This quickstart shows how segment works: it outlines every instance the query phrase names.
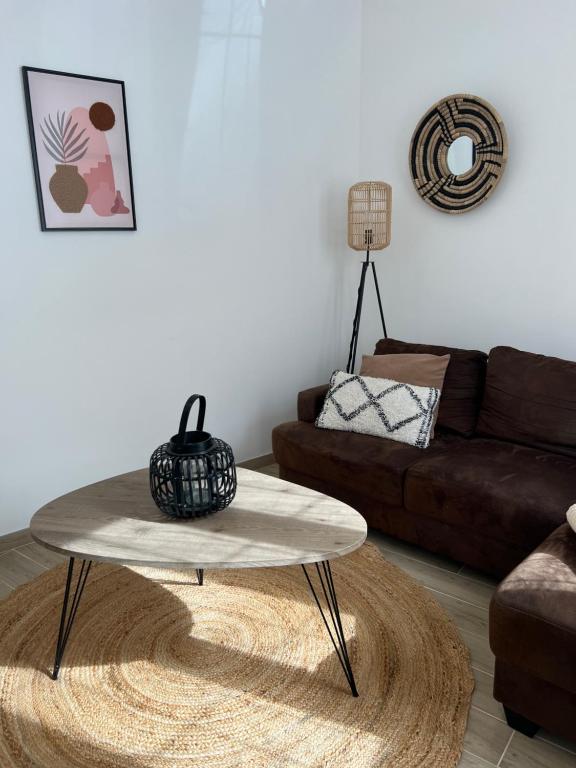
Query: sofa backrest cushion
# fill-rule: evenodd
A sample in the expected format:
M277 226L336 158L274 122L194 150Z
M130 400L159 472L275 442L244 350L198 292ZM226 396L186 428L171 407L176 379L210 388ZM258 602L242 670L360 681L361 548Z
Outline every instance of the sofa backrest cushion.
M487 356L484 352L432 345L410 343L391 339L381 339L376 345L375 354L432 354L441 356L450 355L450 360L446 373L440 401L436 426L438 430L445 429L468 437L474 433L479 410L483 394Z
M549 356L520 351L511 347L498 346L492 349L489 356L485 392L478 422L477 430L480 435L511 441L576 457L576 363Z

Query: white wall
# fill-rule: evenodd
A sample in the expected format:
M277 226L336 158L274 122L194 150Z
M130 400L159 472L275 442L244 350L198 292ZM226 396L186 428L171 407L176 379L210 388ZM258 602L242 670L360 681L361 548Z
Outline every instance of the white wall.
M208 395L207 428L232 443L239 460L269 452L272 425L294 416L297 389L326 380L326 371L343 363L355 266L345 245L345 193L358 173L361 5L355 0L114 0L82 4L69 0L1 0L0 65L2 88L1 281L0 534L24 527L37 507L54 496L95 480L145 465L153 448L176 431L181 406L192 391ZM38 220L19 66L25 65L125 79L138 221L137 233L40 232Z
M480 7L461 0L363 0L363 31L361 177L384 179L393 185L394 201L391 247L376 258L385 296L390 334L397 338L488 349L499 344L576 359L576 211L575 170L576 78L576 4L571 0L557 0L547 3L530 0L485 0ZM413 187L408 167L408 145L417 122L432 103L455 92L472 92L490 101L502 115L509 136L509 161L504 176L490 199L477 209L459 216L442 214L421 200ZM366 347L380 334L374 310L365 328Z
M152 449L175 430L183 401L194 390L208 396L207 427L232 443L239 460L268 452L271 426L293 416L297 389L326 380L328 371L345 363L360 259L345 246L345 193L359 178L389 180L395 191L391 248L376 256L390 333L398 338L484 348L503 343L576 359L575 307L576 253L573 128L576 115L576 6L569 0L545 4L523 0L486 0L481 14L461 0L207 0L104 0L80 5L69 0L1 0L0 69L2 76L2 183L0 187L0 349L2 396L0 400L0 534L23 527L37 507L52 497L96 479L145 465ZM40 233L19 68L22 64L125 79L139 230L135 233ZM456 91L471 91L491 101L503 116L509 136L510 160L501 184L488 202L465 216L446 216L427 206L413 190L406 159L412 130L430 103ZM360 351L369 351L380 334L373 292L368 285Z

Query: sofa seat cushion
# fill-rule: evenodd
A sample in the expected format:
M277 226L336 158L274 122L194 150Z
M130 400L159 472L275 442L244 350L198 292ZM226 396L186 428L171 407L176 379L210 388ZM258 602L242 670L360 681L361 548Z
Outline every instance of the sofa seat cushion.
M493 597L490 608L490 642L497 659L527 671L537 678L545 680L576 694L576 534L565 524L555 531L502 582Z
M576 499L576 460L544 451L495 440L475 439L461 442L455 450L422 456L406 473L404 503L409 511L434 517L462 529L462 536L469 529L481 530L485 536L498 541L513 544L515 548L529 552L542 542L554 529L566 520L566 510Z
M404 476L408 468L423 456L422 449L380 437L318 428L307 422L297 421L279 425L273 430L272 437L274 456L280 466L292 471L316 478L325 483L354 491L360 495L378 500L384 499L388 504L399 506L403 505L403 492ZM425 452L426 456L447 450L447 446L462 440L454 436L447 436L433 440Z

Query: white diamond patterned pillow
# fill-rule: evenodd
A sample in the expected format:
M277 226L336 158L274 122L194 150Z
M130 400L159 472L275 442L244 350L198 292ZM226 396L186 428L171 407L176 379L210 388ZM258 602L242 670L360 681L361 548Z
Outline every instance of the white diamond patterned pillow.
M576 534L576 503L569 508L567 515L567 519L570 526Z
M366 377L335 370L332 375L329 389L321 412L316 421L316 426L320 428L360 433L383 437L422 448L428 447L433 423L434 410L440 396L439 389L401 383L390 379Z

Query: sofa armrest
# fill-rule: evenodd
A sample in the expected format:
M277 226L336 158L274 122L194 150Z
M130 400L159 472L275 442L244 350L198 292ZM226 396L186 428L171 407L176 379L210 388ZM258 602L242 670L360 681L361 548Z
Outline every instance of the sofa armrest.
M328 384L318 386L299 392L297 407L298 420L308 422L314 422L321 411L324 400L329 388Z

